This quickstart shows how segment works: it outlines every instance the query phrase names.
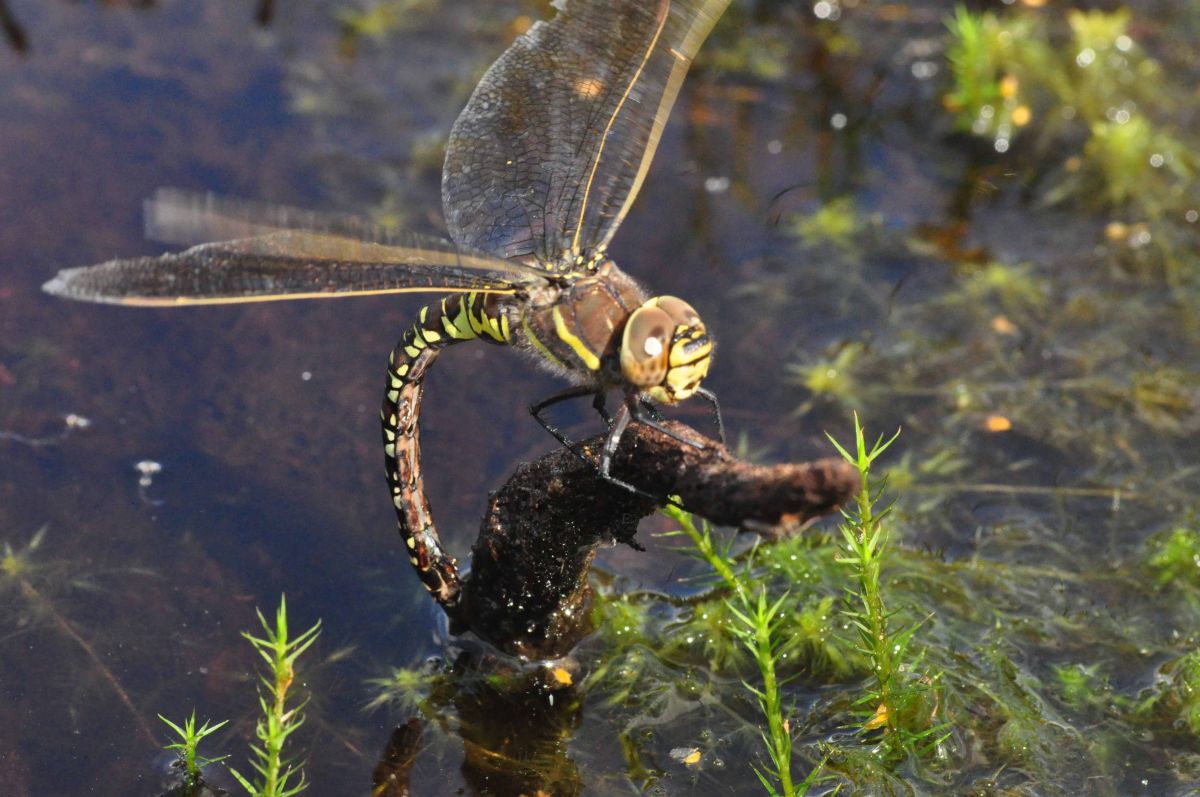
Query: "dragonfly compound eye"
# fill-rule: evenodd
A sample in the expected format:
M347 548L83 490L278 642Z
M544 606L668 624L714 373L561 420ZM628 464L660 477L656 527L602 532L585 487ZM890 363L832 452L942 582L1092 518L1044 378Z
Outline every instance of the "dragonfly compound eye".
M623 334L620 358L622 373L629 383L639 388L650 388L662 384L668 372L669 348L677 323L664 311L648 303L634 311L627 322Z
M652 392L652 398L669 403L680 401L689 397L696 391L707 374L711 364L713 344L698 316L692 311L691 322L678 324L675 328L668 352L668 366L662 387Z
M649 304L663 310L676 324L691 327L702 325L699 315L690 304L674 296L661 296L650 300Z

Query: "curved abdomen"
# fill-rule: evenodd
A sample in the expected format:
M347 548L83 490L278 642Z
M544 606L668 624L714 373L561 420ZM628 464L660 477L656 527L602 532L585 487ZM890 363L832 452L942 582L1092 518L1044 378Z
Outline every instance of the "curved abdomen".
M510 341L509 320L500 295L469 293L464 295L451 295L421 309L417 322L405 332L389 357L387 384L381 414L386 472L400 533L418 577L436 601L451 614L457 604L461 586L455 559L443 549L425 496L421 471L418 422L425 374L441 350L452 344L476 338L504 345Z

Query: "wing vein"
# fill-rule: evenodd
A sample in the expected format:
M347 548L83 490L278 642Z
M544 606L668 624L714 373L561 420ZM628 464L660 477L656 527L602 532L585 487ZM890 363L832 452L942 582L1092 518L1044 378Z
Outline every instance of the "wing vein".
M580 254L579 243L587 210L590 192L596 173L602 158L608 134L638 81L657 45L668 18L671 0L662 0L656 28L642 59L626 87L620 99L609 118L600 138L595 157L584 188L584 192L578 219L571 246L572 259Z

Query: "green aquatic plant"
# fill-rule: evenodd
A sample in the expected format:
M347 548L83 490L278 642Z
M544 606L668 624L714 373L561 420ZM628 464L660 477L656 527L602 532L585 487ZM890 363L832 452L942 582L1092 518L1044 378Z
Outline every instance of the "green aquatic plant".
M283 749L289 737L303 724L304 718L301 712L307 700L296 703L293 694L296 676L296 659L315 642L320 630L320 621L292 639L289 635L285 597L282 597L272 626L260 612L256 611L265 635L257 637L248 632L242 633L267 664L267 673L261 676L263 689L258 696L262 714L256 725L257 744L251 746L251 766L256 774L254 782L231 767L230 772L252 797L292 797L307 788L307 781L295 758L285 758Z
M1146 565L1154 573L1157 584L1162 587L1172 584L1186 585L1193 588L1200 587L1200 531L1194 519L1190 519L1162 535L1152 538L1149 544L1149 555L1146 560Z
M786 366L789 381L807 388L811 395L796 411L796 415L803 415L811 409L814 401L822 399L835 401L852 409L857 407L862 391L858 367L867 350L864 344L857 342L849 342L839 345L831 354L807 363L793 363Z
M367 684L376 692L367 704L368 710L389 706L397 707L403 711L410 712L417 709L429 696L435 676L429 669L396 667L385 677L368 679Z
M1003 21L992 12L976 14L959 5L953 17L946 22L951 38L946 53L953 81L953 88L944 98L945 107L953 113L957 129L979 136L991 138L997 151L1005 152L1017 129L1029 123L1031 112L1023 97L1020 75L1023 64L1018 52L1030 41L1030 22L1021 20Z
M826 203L813 213L806 215L796 215L787 223L786 228L789 233L800 241L803 246L814 248L822 245L845 251L855 250L857 238L869 224L868 220L862 217L852 197L837 197Z
M692 543L696 556L707 563L725 584L731 594L726 600L727 611L736 621L725 626L752 656L762 680L761 687L742 682L754 696L767 723L761 735L769 758L765 767L751 766L767 793L773 797L792 797L805 794L818 779L822 766L816 766L803 781L795 783L792 773L792 739L789 719L783 703L782 684L777 665L793 655L800 638L786 632L785 609L789 597L787 593L773 601L768 600L766 587L754 577L750 563L740 573L730 553L732 543L721 544L714 541L709 525L705 522L699 529L690 514L674 506L668 506L662 511L679 524L678 534L686 536Z
M1150 703L1150 707L1156 707L1183 724L1192 735L1200 737L1200 650L1194 650L1161 667L1165 679L1159 686L1157 695Z
M412 26L421 13L428 11L433 4L428 0L384 0L355 7L342 7L335 12L336 19L342 26L344 34L349 37L360 37L381 39L395 32Z
M1035 273L1031 264L1010 264L999 262L991 262L981 266L970 266L963 269L967 277L963 285L964 290L963 297L970 301L981 301L994 297L1008 313L1019 314L1044 307L1050 290L1047 281Z
M897 760L905 755L924 752L936 746L944 729L934 723L938 703L937 682L939 677L919 674L921 656L912 650L911 644L920 621L897 631L890 625L895 613L886 608L882 585L882 567L889 541L888 517L892 505L881 508L883 485L875 486L871 476L873 464L899 436L899 431L886 441L881 435L871 446L867 446L863 429L856 414L854 420L855 447L853 454L830 436L830 440L844 458L858 470L862 485L855 508L843 511L844 521L840 527L843 546L838 561L846 566L856 580L856 587L845 589L851 605L844 613L857 634L859 651L871 664L873 686L857 701L857 705L867 707L866 720L860 725L862 733L883 730L883 752L885 760Z
M780 633L780 610L787 598L786 594L773 603L768 602L765 588L758 590L755 599L741 593L742 609L731 606L731 611L740 622L735 632L754 658L762 678L762 687L758 688L746 682L745 687L753 693L767 722L767 728L762 735L769 759L769 766L764 769L754 766L755 774L769 795L789 797L798 793L791 776L792 738L782 699L782 687L774 664L788 655L792 641Z
M1085 158L1098 169L1109 203L1117 207L1133 201L1154 215L1166 211L1161 205L1180 198L1178 188L1195 177L1193 158L1186 145L1139 113L1118 111L1116 120L1103 119L1092 122L1089 138L1084 149Z
M1136 249L1153 242L1172 278L1182 260L1178 251L1192 236L1180 237L1177 228L1182 220L1193 219L1197 196L1195 179L1200 163L1183 136L1173 131L1167 121L1177 116L1174 108L1190 100L1189 89L1165 81L1162 66L1143 52L1131 34L1131 11L1071 10L1065 15L1066 31L1058 19L1027 8L1004 13L974 13L960 6L946 24L950 36L946 52L953 84L943 99L958 129L993 140L997 151L1003 153L1021 128L1029 128L1038 153L1053 152L1063 165L1045 184L1042 200L1051 205L1070 198L1090 201L1099 197L1107 207L1151 224L1152 228L1123 242Z
M1132 404L1138 417L1155 429L1178 434L1195 427L1200 416L1200 374L1178 367L1166 365L1132 374Z
M1054 672L1063 701L1074 709L1101 708L1109 704L1110 685L1107 677L1101 673L1101 665L1094 663L1089 665L1078 664L1055 666Z
M203 785L202 767L217 763L227 759L227 755L219 756L214 758L203 756L198 753L198 746L201 741L227 724L228 719L211 726L207 720L200 727L196 726L195 709L181 726L159 714L159 719L169 727L179 740L165 745L164 749L176 751L178 755L177 765L183 772L182 785L184 789L197 790Z

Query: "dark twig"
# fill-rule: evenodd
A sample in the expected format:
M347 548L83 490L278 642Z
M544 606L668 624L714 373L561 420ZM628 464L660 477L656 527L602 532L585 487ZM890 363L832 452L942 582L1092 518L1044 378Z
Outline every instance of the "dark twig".
M618 541L634 545L638 521L655 510L659 503L600 478L595 467L568 450L559 450L519 467L506 484L493 495L472 554L472 570L464 589L464 599L453 621L455 632L471 631L510 652L534 658L561 656L587 631L591 595L586 572L598 547ZM651 495L676 495L684 507L718 524L777 534L793 532L818 516L833 511L858 492L860 482L854 469L838 458L809 463L757 466L735 458L725 447L681 424L667 421L664 431L639 422L629 426L613 459L612 476ZM580 449L594 461L604 443L603 435L584 442Z

